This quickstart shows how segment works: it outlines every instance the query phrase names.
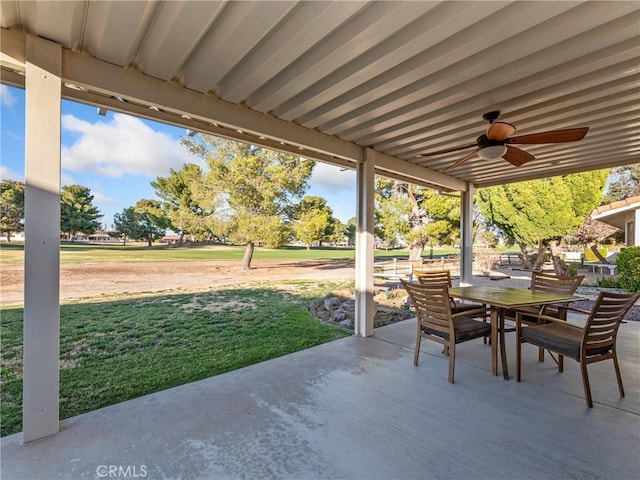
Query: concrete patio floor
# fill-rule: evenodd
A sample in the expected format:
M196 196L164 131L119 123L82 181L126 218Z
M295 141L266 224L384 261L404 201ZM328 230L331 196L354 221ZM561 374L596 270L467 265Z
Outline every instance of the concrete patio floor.
M20 433L1 439L1 479L10 480L113 478L186 479L594 479L630 480L640 478L640 324L635 322L622 325L618 341L626 398L619 397L611 361L593 365L589 369L595 406L586 409L578 363L565 361L565 373L559 374L553 362L537 363L537 350L528 344L523 347L523 382L507 381L490 374L490 347L477 340L457 347L456 384L447 383L447 360L436 343L424 341L419 367L412 366L415 319L377 329L372 338L350 337L222 375L114 405L61 422L60 434L22 445ZM507 341L511 374L514 370L514 336L509 333Z

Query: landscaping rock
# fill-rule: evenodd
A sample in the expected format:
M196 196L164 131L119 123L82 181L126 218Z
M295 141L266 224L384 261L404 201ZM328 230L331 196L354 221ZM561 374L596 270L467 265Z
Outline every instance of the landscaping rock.
M340 307L341 303L342 303L341 300L336 297L329 297L324 299L324 308L329 311L333 311Z
M322 321L345 328L353 329L355 312L355 303L353 291L336 292L331 296L313 301L307 308L310 313ZM406 292L402 289L378 289L374 298L377 306L374 321L375 328L416 316L413 312L406 307Z

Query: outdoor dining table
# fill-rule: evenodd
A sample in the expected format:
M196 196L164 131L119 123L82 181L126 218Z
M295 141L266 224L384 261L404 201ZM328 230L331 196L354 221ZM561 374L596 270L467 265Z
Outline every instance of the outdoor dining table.
M499 337L503 375L505 381L509 379L508 367L506 355L505 336L505 310L534 306L541 306L552 304L563 303L580 300L578 296L510 287L488 286L463 286L449 288L449 295L455 298L477 302L490 306L491 316L491 342L492 372L493 376L498 376L498 332Z

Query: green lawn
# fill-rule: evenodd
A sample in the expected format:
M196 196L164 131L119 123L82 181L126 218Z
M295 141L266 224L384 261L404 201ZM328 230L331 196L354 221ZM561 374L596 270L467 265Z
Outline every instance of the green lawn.
M60 372L60 416L66 418L129 399L215 375L347 336L348 332L326 324L312 317L306 310L312 300L351 286L350 282L282 281L231 286L208 292L159 296L140 296L132 298L81 302L61 305ZM0 409L2 436L21 431L22 377L22 308L0 308L2 346L0 379L2 387Z
M307 306L315 299L352 287L352 282L284 281L275 283L257 283L228 286L211 292L152 296L130 295L126 298L109 297L61 305L60 374L60 418L66 418L122 401L222 373L340 338L350 333L318 321L307 312ZM62 244L61 263L186 261L226 260L240 263L245 247L214 245L162 246L102 246ZM1 360L0 434L4 436L21 430L23 309L15 307L0 308ZM254 259L309 260L354 259L354 249L315 248L310 250L290 247L276 250L256 248ZM0 267L23 265L24 247L21 243L0 244ZM407 250L377 250L376 258L408 258ZM457 253L454 249L435 249L435 256Z
M190 244L183 246L155 245L151 247L136 245L103 245L69 244L61 244L61 263L139 262L197 261L210 260L231 260L241 262L244 252L244 246ZM257 247L254 253L254 260L268 259L279 260L312 260L355 259L355 252L354 248L313 248L309 250L303 247L287 247L279 249L270 249ZM23 264L24 258L24 243L0 243L0 266L18 266ZM399 249L397 250L376 250L375 254L376 258L408 258L408 249ZM434 249L434 256L456 254L459 250L448 247Z

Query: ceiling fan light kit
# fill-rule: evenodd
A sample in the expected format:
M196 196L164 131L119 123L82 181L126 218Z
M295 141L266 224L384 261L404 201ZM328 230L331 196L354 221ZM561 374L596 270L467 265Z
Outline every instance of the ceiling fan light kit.
M485 160L494 160L500 158L505 155L507 149L506 145L494 145L492 146L488 146L479 150L478 153L479 157Z
M582 140L587 134L589 127L583 127L542 132L512 137L516 129L514 125L500 121L496 121L501 111L492 111L484 114L483 119L489 123L486 133L478 137L475 144L466 145L433 152L422 153L419 157L433 156L467 149L475 147L475 151L471 152L447 167L444 171L460 166L477 155L483 160L494 160L502 158L514 166L518 167L536 158L523 150L511 145L516 144L544 144L569 142Z

